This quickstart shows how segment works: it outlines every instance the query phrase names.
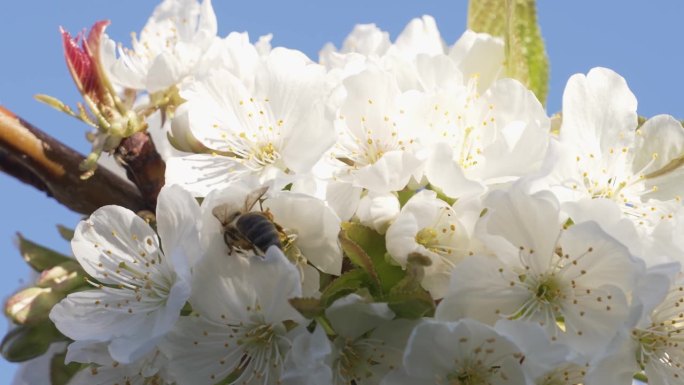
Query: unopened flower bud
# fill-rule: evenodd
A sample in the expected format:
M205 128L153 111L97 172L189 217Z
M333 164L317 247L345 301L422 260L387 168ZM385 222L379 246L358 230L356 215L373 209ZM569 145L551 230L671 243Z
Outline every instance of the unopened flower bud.
M50 288L30 287L20 291L9 298L5 305L5 314L14 322L21 325L30 324L34 324L47 319L50 311L54 305L62 299L66 295L55 291Z
M83 272L82 270L76 261L68 261L59 265L44 271L39 278L36 284L40 287L49 288L61 293L68 293L85 284Z
M3 357L10 362L23 362L37 357L45 353L53 342L64 339L64 337L54 326L49 320L37 325L27 325L16 327L7 334L2 341L0 348Z

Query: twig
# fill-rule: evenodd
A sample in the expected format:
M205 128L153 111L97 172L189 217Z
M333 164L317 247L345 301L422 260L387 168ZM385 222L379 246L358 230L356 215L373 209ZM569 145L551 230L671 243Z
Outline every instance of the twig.
M43 191L73 211L88 215L98 208L110 204L118 205L137 211L154 208L146 204L138 190L110 171L100 167L90 179L82 180L80 176L79 164L84 160L84 156L15 115L0 105L0 158L0 169L10 175Z
M132 181L138 188L142 194L143 198L149 207L156 208L156 202L160 189L164 185L165 163L156 149L152 140L148 132L137 132L131 136L123 139L116 151L116 158L121 165L126 169L128 179Z

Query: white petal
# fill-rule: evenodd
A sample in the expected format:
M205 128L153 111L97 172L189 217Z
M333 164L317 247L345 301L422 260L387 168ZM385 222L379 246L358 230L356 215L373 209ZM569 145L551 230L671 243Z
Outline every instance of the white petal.
M152 63L149 69L148 76L146 83L146 89L151 93L162 91L168 87L178 82L181 78L183 74L183 67L176 57L171 52L162 52Z
M505 337L499 335L490 327L469 319L464 319L459 322L451 323L432 321L426 321L416 326L409 340L404 359L404 364L408 374L417 379L432 379L439 378L446 379L446 376L453 373L461 367L479 366L480 371L486 372L488 366L497 367L496 372L489 372L490 376L484 380L496 384L528 384L518 360L519 351L515 345ZM472 360L477 360L479 364L474 364Z
M499 76L503 75L504 63L504 44L501 38L494 37L490 35L482 33L476 33L470 30L466 30L458 40L451 48L448 55L456 62L465 79L475 76L478 78L478 90L483 93Z
M569 79L563 95L563 119L560 136L562 142L572 143L576 148L585 148L589 154L593 149L597 154L608 153L610 147L631 147L634 139L634 131L637 125L636 100L623 78L611 70L603 68L594 68L585 76L580 74L574 75Z
M454 92L463 85L463 79L461 73L452 59L445 55L430 56L422 54L416 58L416 69L418 73L419 80L425 90L436 90L441 89L447 92Z
M488 212L479 225L480 236L490 249L496 252L500 258L511 258L518 261L520 246L531 252L531 258L527 262L534 272L541 273L546 271L549 261L553 254L560 229L559 206L554 196L546 192L540 192L530 196L526 193L523 185L517 185L508 192L494 191L486 198L484 206L488 208ZM507 240L502 242L501 237Z
M577 263L569 264L563 274L573 280L579 285L598 286L604 284L613 285L626 293L632 290L636 281L639 266L635 258L631 255L626 247L607 234L594 222L586 222L572 226L562 234L559 244L564 254L576 259Z
M488 100L490 104L492 124L496 125L500 134L496 140L491 143L483 150L483 154L486 159L486 165L481 174L482 179L495 179L504 177L521 176L540 169L549 141L550 122L543 107L534 94L518 81L511 79L503 79L495 82L487 92Z
M394 318L395 314L391 311L386 303L369 303L359 296L355 294L351 294L334 302L331 306L326 309L325 313L336 333L346 338L355 339L368 332L383 323Z
M664 200L669 200L684 193L681 182L684 172L681 166L681 156L684 151L684 129L679 121L668 115L657 115L644 123L639 129L639 133L636 144L637 148L632 169L634 173L647 175L646 186L653 191L649 196Z
M453 149L446 143L439 143L434 146L430 156L426 162L425 175L432 185L438 188L448 196L454 198L466 197L478 195L485 191L481 183L467 179L458 163L453 158Z
M323 272L328 274L339 275L342 267L342 252L337 242L337 238L340 227L340 221L332 209L327 206L324 201L306 195L287 192L281 192L265 201L263 206L271 210L277 223L287 229L294 232L297 236L295 243L306 259Z
M400 212L400 204L398 199L393 193L379 193L369 192L367 196L361 197L356 214L361 223L374 229L381 234L385 233L390 225Z
M194 310L219 323L225 316L248 318L250 314L246 309L259 305L268 323L290 320L302 320L301 315L288 303L288 299L301 296L301 286L299 273L294 265L289 262L277 247L270 247L264 259L257 256L247 258L237 255L232 256L217 254L211 254L202 259L195 268L191 301Z
M313 333L305 332L296 337L292 343L292 348L288 356L284 365L283 375L280 380L283 385L315 385L332 383L332 371L330 367L326 362L326 358L331 354L332 350L331 344L324 330L320 327L316 327Z
M498 321L495 326L495 330L500 334L504 335L517 345L525 355L524 365L528 373L530 373L532 378L537 378L549 371L567 362L570 357L572 351L568 346L556 341L552 341L546 334L544 329L539 325L535 323L502 319Z
M356 185L379 193L391 191L398 191L404 188L415 171L421 166L422 162L417 157L410 153L401 151L393 151L385 154L377 161L373 164L360 169L354 174Z
M328 203L335 211L341 220L346 221L352 217L356 211L361 197L361 193L362 189L353 185L354 184L343 182L329 182L327 188L325 199Z
M380 30L375 24L357 24L349 35L345 39L341 51L345 53L354 52L367 56L375 55L380 56L384 54L390 46L391 44L388 32Z
M243 175L248 172L243 166L231 158L206 154L194 154L182 157L175 157L167 160L165 176L167 184L178 184L196 196L201 197L207 196L209 192L215 189L225 188L235 179L237 175Z
M568 213L574 223L579 223L591 221L598 223L603 230L629 248L629 251L634 255L643 255L644 241L637 232L633 222L625 218L623 213L618 205L615 201L601 198L591 199L586 198L581 200L573 202L567 202L563 204L563 210Z
M160 252L159 242L155 233L147 223L130 210L117 206L104 206L93 213L89 219L80 222L76 228L71 244L74 255L86 272L91 276L103 283L116 283L106 274L112 266L118 266L120 262L137 263L138 257L141 252L150 255Z
M271 53L267 62L269 72L262 78L257 76L257 91L270 99L275 116L283 121L287 131L283 138L282 151L283 160L289 169L299 173L309 171L322 155L335 141L332 122L324 118L324 98L328 92L325 80L323 67L312 63L301 53L276 47Z
M396 39L395 45L402 54L409 56L414 56L421 53L432 55L444 53L444 44L434 19L430 16L424 16L419 19L412 19L409 23Z
M167 256L172 259L176 274L183 276L195 262L199 259L202 248L199 241L199 228L196 221L200 216L200 209L199 205L189 192L177 185L167 185L159 192L157 207L157 229ZM182 278L189 280L189 274Z
M480 256L476 255L465 259L453 269L449 290L437 308L435 318L439 320L453 321L466 317L472 318L493 326L499 319L507 315L513 315L530 296L529 291L518 286L511 286L509 281L501 274L500 269L505 269L505 265L495 257Z

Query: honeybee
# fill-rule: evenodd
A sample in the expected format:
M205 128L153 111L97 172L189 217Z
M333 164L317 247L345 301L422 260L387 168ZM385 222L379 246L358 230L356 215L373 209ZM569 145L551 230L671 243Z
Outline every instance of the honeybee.
M270 212L254 211L250 211L266 192L269 187L263 187L248 194L242 208L237 208L233 205L229 204L218 205L212 210L212 214L218 219L223 228L223 233L224 241L229 249L229 254L231 254L236 250L242 251L251 250L262 256L270 246L277 246L282 250L281 236L282 230L278 225L274 223Z

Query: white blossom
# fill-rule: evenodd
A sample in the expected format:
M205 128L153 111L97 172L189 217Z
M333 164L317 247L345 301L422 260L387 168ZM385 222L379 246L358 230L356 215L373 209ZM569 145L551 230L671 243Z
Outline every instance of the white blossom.
M488 211L478 225L478 235L495 256L476 255L466 259L455 268L448 293L438 307L436 318L446 320L454 320L466 316L491 324L502 318L527 320L543 326L551 338L561 339L582 354L595 353L620 330L615 326L625 322L629 312L628 296L633 290L641 266L624 245L608 235L594 221L571 225L566 231L562 226L558 203L551 193L541 192L531 196L518 184L508 192L494 191L486 198L485 205Z
M606 353L595 362L588 375L588 381L612 384L624 383L636 373L642 371L646 374L649 384L664 385L673 385L681 383L684 373L684 352L681 347L682 341L681 333L684 317L680 308L684 302L684 284L678 263L671 263L652 267L640 277L639 286L637 290L631 316L627 323L628 329L619 334L606 349Z
M199 216L199 206L189 194L176 185L161 189L157 210L157 226L159 237L145 221L129 210L116 206L106 206L95 211L87 220L80 222L76 229L72 244L74 255L83 268L96 281L91 281L95 289L72 293L52 309L50 318L62 333L76 341L108 342L109 353L117 362L128 363L136 360L152 350L160 339L172 329L190 295L191 283L191 266L200 255L199 234L195 219Z
M201 5L195 0L165 0L158 6L138 37L133 36L132 49L123 48L120 44L117 48L119 58L115 53L115 43L107 37L102 47L103 63L108 72L109 78L116 84L126 88L144 90L153 93L166 90L194 73L202 58L216 39L217 22L210 0L204 0Z
M394 320L395 315L385 303L373 303L355 294L351 294L337 300L325 310L325 315L334 333L332 340L328 339L320 326L313 333L305 332L298 335L293 342L293 350L298 346L310 348L305 352L292 350L288 359L285 379L298 379L301 383L343 385L354 383L361 385L379 384L384 375L393 368L400 367L404 345L412 329L416 322L407 320ZM286 380L285 384L295 384Z
M196 267L193 283L193 295L190 300L194 314L180 319L175 328L162 345L162 350L170 359L169 369L179 385L190 384L214 384L227 378L231 378L229 384L277 384L280 380L285 358L291 346L289 331L293 324L302 323L304 318L287 302L291 298L301 296L301 286L298 272L277 247L271 246L263 257L259 256L227 255L220 249L211 250Z
M157 349L129 364L122 364L112 359L108 354L106 344L101 343L95 344L86 344L75 342L70 345L65 362L80 362L88 364L71 378L68 385L117 385L121 384L140 385L148 384L171 385L175 382L167 374L165 368L167 361L161 352Z
M455 322L443 322L427 319L415 327L408 341L403 360L403 366L388 374L382 381L381 385L419 385L460 383L471 384L514 384L519 385L532 383L526 376L521 365L524 356L516 345L507 338L498 334L493 328L471 319L465 319Z
M386 235L387 248L393 259L405 268L409 257L414 252L430 258L431 265L424 268L425 275L422 282L423 287L429 291L434 298L441 298L446 293L452 270L465 256L471 255L480 249L470 241L473 230L466 227L467 222L464 223L460 213L454 210L449 204L438 198L435 192L427 190L423 190L412 197L404 206L394 222L390 226Z
M636 99L628 87L625 80L613 71L603 68L594 68L587 75L577 74L569 79L563 97L563 118L558 142L554 147L555 155L548 166L551 171L545 180L561 201L572 201L584 198L604 198L611 199L618 203L625 217L630 219L647 233L661 222L672 220L674 214L681 206L681 171L678 158L684 145L684 131L679 122L669 116L661 115L650 119L637 129Z
M218 68L207 76L181 89L181 96L186 99L190 129L193 136L211 152L172 158L167 164L166 181L181 183L200 196L206 196L211 189L224 187L232 180L251 175L258 176L262 182L277 180L279 188L290 182L289 176L307 173L333 143L334 139L331 122L325 118L324 104L328 91L324 70L298 51L276 48L256 66L253 80L243 79L224 69Z

